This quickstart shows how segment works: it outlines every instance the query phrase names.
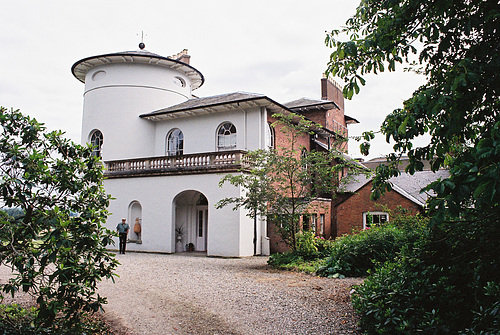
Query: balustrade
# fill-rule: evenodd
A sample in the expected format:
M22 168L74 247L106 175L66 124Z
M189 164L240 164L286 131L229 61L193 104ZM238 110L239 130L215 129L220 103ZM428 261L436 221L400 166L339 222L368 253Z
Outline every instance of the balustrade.
M245 151L222 151L208 153L171 156L165 156L112 161L105 162L106 168L106 172L107 177L143 174L151 174L196 173L203 173L203 171L220 172L248 167L248 163L245 159Z

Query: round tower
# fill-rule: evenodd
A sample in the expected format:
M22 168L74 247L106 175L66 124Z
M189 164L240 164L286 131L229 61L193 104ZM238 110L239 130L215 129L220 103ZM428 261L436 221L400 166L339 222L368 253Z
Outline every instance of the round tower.
M138 116L184 102L192 97L192 91L200 87L204 81L203 75L189 64L189 57L186 50L172 57L164 57L144 50L144 44L140 43L140 50L100 55L85 58L75 63L72 67L72 73L79 80L85 84L84 93L84 100L81 143L93 143L98 147L95 154L102 155L103 161L153 156L154 152L155 124Z

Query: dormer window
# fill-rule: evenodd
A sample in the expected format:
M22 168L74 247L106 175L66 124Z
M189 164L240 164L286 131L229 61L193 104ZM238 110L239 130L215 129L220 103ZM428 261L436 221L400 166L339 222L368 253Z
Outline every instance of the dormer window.
M101 157L101 153L103 141L103 137L102 133L98 130L95 130L91 133L90 138L90 143L93 147L93 149L92 153L94 156Z
M177 129L173 129L168 133L167 138L167 156L183 155L183 135L182 131L176 128Z
M231 150L236 148L236 129L233 124L229 122L225 122L218 127L217 134L217 151Z

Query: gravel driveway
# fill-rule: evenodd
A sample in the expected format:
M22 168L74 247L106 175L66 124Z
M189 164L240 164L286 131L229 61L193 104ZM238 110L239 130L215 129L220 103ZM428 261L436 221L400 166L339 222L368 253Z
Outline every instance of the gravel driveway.
M129 334L301 334L359 334L350 303L350 286L361 283L361 279L331 279L319 278L297 273L277 271L271 269L266 265L267 257L255 257L239 259L212 258L190 253L170 255L137 253L128 253L117 257L121 264L118 269L119 278L112 282L103 282L99 291L101 295L107 296L106 317Z

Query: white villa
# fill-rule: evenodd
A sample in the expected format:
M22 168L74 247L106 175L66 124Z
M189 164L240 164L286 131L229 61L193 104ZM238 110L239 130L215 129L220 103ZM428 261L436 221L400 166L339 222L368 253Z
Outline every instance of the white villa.
M94 143L96 155L101 156L106 168L105 190L114 197L109 208L108 228L114 230L123 216L131 227L127 250L173 253L186 251L186 248L206 252L208 256L244 257L256 254L269 254L271 248L266 219L262 218L255 223L243 209L233 211L230 205L218 210L213 205L224 197L241 195L244 190L228 185L221 188L217 185L224 174L238 172L244 165L242 158L246 151L272 147L276 138L269 124L270 116L277 112L289 113L303 111L304 115L319 112L328 116L309 143L326 148L332 136L347 136L346 124L355 120L343 115L343 99L341 108L332 99L318 100L301 99L289 104L281 104L263 95L240 92L202 98L194 97L191 93L205 83L203 74L189 64L190 57L186 50L172 57L165 57L146 51L141 43L141 50L92 56L78 61L72 67L73 76L85 84L82 131L82 143ZM331 220L327 218L324 229L328 229Z

